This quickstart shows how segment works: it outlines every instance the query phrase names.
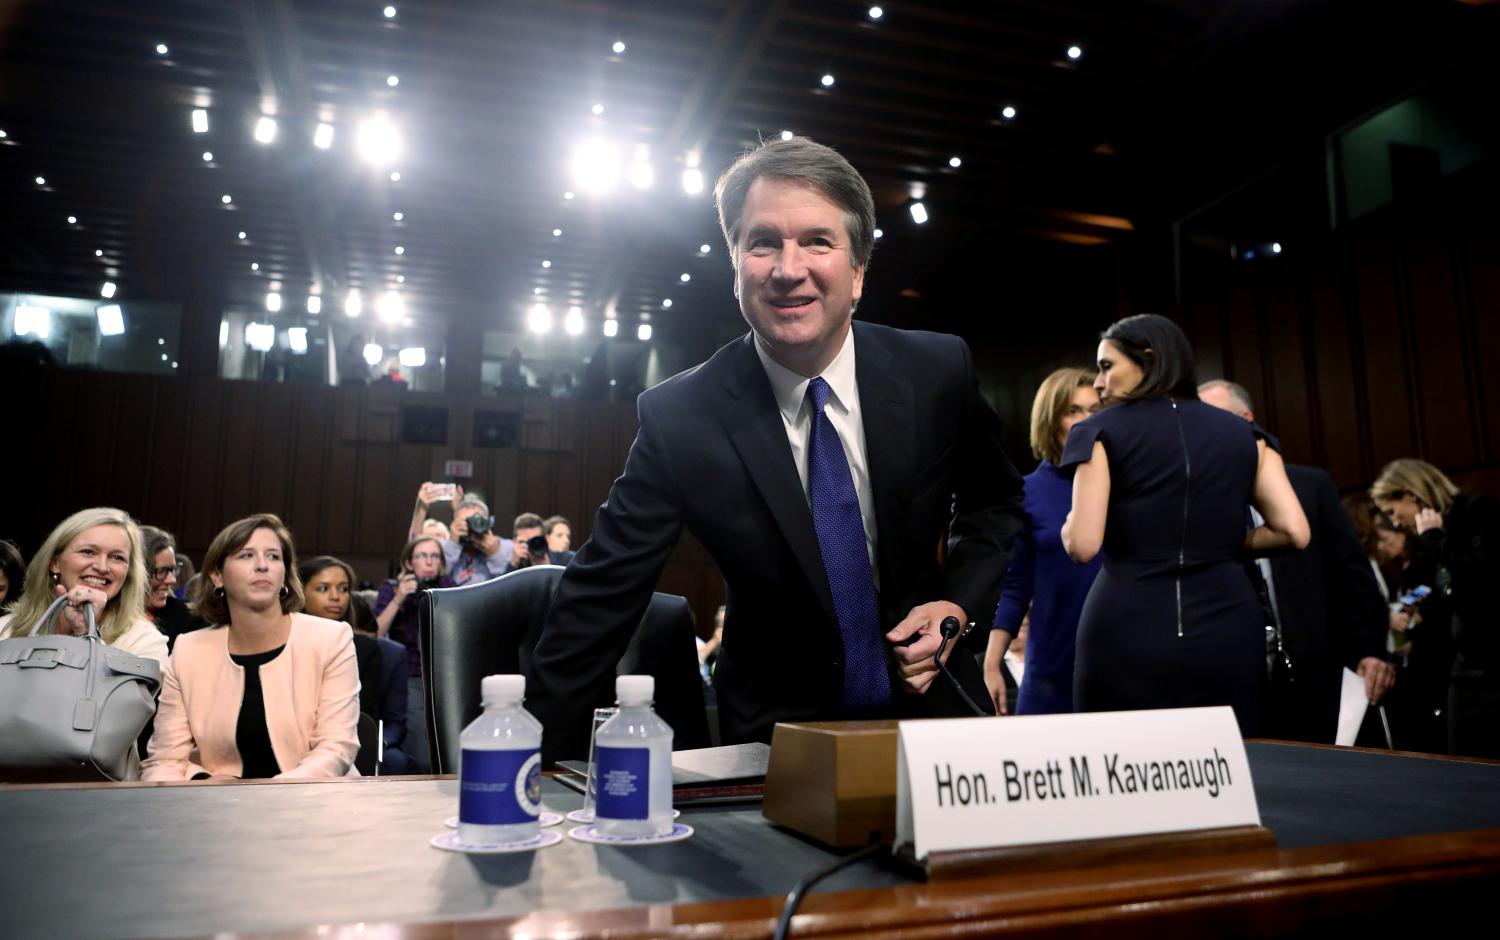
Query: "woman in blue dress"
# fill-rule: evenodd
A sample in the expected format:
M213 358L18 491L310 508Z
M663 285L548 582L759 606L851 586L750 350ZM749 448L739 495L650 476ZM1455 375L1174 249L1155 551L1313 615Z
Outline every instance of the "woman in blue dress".
M1032 454L1042 462L1025 478L1024 505L1029 521L1017 536L985 654L983 676L997 715L1006 714L1006 690L1001 671L1002 661L1029 608L1031 615L1022 682L1016 704L1017 714L1072 713L1075 634L1084 600L1102 562L1097 557L1084 566L1074 563L1064 551L1060 531L1072 503L1072 481L1056 467L1071 427L1096 412L1099 402L1091 369L1061 368L1050 374L1038 389L1032 406L1030 437Z
M1122 319L1104 332L1097 353L1102 411L1072 428L1059 466L1074 471L1072 509L1062 531L1062 543L1075 562L1088 563L1103 549L1106 560L1085 601L1077 636L1074 701L1081 712L1230 704L1246 737L1259 732L1264 671L1264 615L1243 563L1246 557L1307 546L1309 526L1290 484L1274 439L1249 422L1199 401L1192 351L1181 330L1167 318L1148 314ZM1248 526L1250 505L1261 513L1263 525Z

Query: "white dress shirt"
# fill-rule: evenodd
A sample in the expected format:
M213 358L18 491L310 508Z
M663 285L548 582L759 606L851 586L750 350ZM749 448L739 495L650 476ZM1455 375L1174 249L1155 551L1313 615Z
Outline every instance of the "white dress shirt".
M878 582L875 559L877 533L856 373L853 331L851 327L840 351L820 376L828 383L831 392L825 406L825 413L840 439L853 480L860 508L872 573ZM809 378L785 368L771 359L757 337L754 346L766 373L782 416L794 462L805 494L808 488L808 449L813 409L806 399Z

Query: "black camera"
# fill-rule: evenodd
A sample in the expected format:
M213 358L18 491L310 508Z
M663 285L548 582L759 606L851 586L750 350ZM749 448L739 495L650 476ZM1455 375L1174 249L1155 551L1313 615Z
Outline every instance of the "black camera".
M490 534L495 520L493 516L484 515L475 513L467 518L467 532L466 539L476 544L482 542L486 536Z
M542 535L537 535L532 537L527 540L526 544L528 552L533 556L545 555L548 550L547 539Z
M424 578L418 580L416 594L420 595L431 589L436 588L440 586L440 578Z

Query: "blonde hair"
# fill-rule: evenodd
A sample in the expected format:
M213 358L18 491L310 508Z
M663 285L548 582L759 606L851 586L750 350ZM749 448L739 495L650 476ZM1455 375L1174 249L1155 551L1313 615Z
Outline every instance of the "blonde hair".
M101 637L106 644L112 644L138 621L146 619L145 606L147 575L140 530L134 520L122 510L106 507L95 507L76 512L59 523L44 542L27 568L24 593L10 610L14 617L7 626L8 636L23 636L29 633L56 597L51 575L51 566L75 539L87 530L100 525L116 525L125 531L130 547L130 554L125 579L119 591L108 602L97 624Z
M1061 418L1071 405L1077 388L1093 386L1094 373L1086 368L1065 367L1053 371L1040 385L1033 402L1030 426L1030 444L1033 455L1040 460L1044 459L1056 464L1061 458L1062 447L1056 437Z
M1445 514L1451 509L1454 497L1460 493L1459 488L1435 466L1425 461L1413 458L1402 458L1390 462L1383 468L1369 491L1371 499L1387 501L1399 499L1403 494L1409 494L1424 506Z
M276 515L262 512L231 523L216 536L205 555L191 606L193 612L214 624L225 625L230 623L230 613L226 597L219 593L212 581L211 573L222 573L225 558L244 547L258 529L267 529L277 536L282 549L285 593L280 599L280 607L285 614L302 610L305 603L304 591L297 567L295 547L291 533Z

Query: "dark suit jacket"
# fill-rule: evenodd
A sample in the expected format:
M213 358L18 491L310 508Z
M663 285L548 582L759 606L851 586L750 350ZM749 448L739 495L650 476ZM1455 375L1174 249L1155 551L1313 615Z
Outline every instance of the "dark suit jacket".
M769 739L776 721L838 718L843 678L843 647L805 491L801 485L769 381L748 335L719 350L711 359L639 396L640 427L624 469L597 516L591 536L564 572L550 616L531 661L528 702L550 731L544 745L549 758L582 756L587 750L588 709L612 701L614 669L645 609L662 567L685 526L710 551L727 582L725 637L714 676L724 743ZM878 536L877 557L882 625L889 630L917 604L942 599L959 604L971 620L987 625L992 618L1012 538L1021 525L1022 480L1000 447L998 418L979 394L967 346L955 336L903 331L857 322L853 324L857 377ZM955 702L939 682L923 697L898 695L902 709L946 710ZM946 533L946 564L937 559Z
M1271 567L1283 637L1299 687L1290 697L1281 689L1272 689L1272 734L1301 740L1332 744L1336 728L1342 666L1355 667L1364 656L1384 656L1388 612L1371 567L1329 475L1319 468L1286 464L1288 477L1309 521L1311 538L1307 549L1272 558Z

